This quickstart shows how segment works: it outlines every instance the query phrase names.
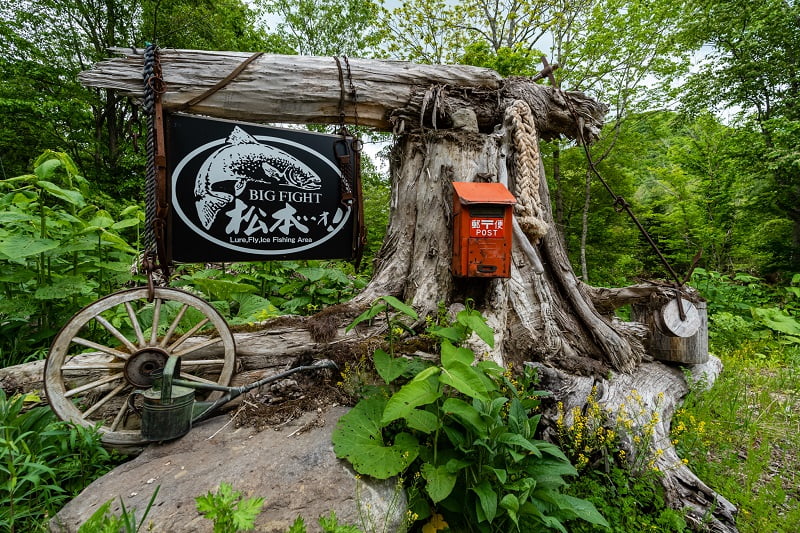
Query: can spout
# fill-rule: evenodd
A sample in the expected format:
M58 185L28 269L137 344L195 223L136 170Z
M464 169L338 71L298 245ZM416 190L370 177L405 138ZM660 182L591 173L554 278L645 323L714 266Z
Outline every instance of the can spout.
M179 379L173 380L173 383L199 389L218 390L228 391L223 396L215 401L208 401L196 402L193 409L192 420L192 424L206 419L210 417L218 408L241 395L271 382L283 379L298 372L310 370L335 369L339 369L334 361L327 359L317 361L311 365L299 366L277 374L269 376L252 383L238 387L225 387L217 385L211 385L203 383L191 382Z

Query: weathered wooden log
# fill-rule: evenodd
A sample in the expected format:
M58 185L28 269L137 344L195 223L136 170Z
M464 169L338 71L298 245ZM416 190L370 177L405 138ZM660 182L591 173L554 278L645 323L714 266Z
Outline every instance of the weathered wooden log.
M700 301L691 304L695 314L687 316L686 322L697 322L697 326L690 334L684 335L679 333L680 328L669 327L663 316L666 312L677 313L673 310L675 299L666 305L659 299L651 299L632 306L632 319L647 325L649 332L646 341L646 346L650 354L658 360L688 364L701 364L707 362L709 357L708 346L708 325L706 307L706 302ZM690 305L685 301L685 306Z
M411 131L420 125L446 127L451 126L449 116L456 110L468 107L474 111L481 130L489 132L502 120L506 100L523 99L531 106L541 136L547 138L563 134L576 139L577 133L573 112L577 112L585 121L584 138L593 139L599 131L607 107L578 92L564 92L521 78L504 79L493 70L465 65L423 65L399 61L360 59L339 60L340 69L334 57L292 56L264 54L254 60L225 86L189 108L187 112L221 118L257 122L312 123L339 123L343 111L345 121L388 131L395 130ZM252 54L240 52L221 52L164 49L159 53L166 88L161 100L166 111L175 111L223 80ZM124 56L102 62L79 75L80 82L89 87L112 89L133 97L142 97L143 49L113 48L110 52Z

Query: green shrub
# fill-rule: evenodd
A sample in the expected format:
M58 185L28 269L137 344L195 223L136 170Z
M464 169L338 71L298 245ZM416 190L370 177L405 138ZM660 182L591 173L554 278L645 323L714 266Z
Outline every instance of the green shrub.
M650 475L632 475L628 468L613 466L608 473L598 469L588 470L566 489L569 494L586 499L594 504L607 520L609 524L609 529L600 529L590 524L574 523L570 525L570 533L594 533L598 531L605 531L617 533L628 533L638 531L651 531L661 533L682 533L691 531L681 512L668 508L664 499L664 490L656 476Z
M143 210L135 205L122 210L116 218L105 208L87 202L88 184L67 154L47 151L35 161L33 173L0 181L0 316L0 366L7 366L40 358L46 350L51 338L66 320L86 304L128 282L131 278L130 270L136 251L128 242L136 242L138 228L144 217Z
M235 533L239 531L251 531L254 527L255 519L261 511L264 503L263 498L243 498L239 491L234 491L231 485L227 483L221 483L216 493L210 492L203 496L199 496L195 499L198 512L214 523L214 533Z
M0 388L0 530L25 532L36 530L45 519L58 511L62 506L91 482L120 462L119 458L111 454L101 446L99 431L58 421L48 407L35 407L25 411L25 401L32 398L20 395L8 398Z
M336 456L347 459L359 473L382 479L400 475L406 480L412 518L437 523L440 530L446 523L452 531L495 531L500 532L549 530L566 531L565 523L579 518L596 525L606 525L605 521L590 502L563 493L565 477L578 474L558 446L534 438L540 416L531 414L538 405L538 393L533 390L534 374L528 369L518 379L491 361L476 361L473 351L457 346L474 332L491 347L495 336L478 312L467 308L459 313L452 325L429 327L428 334L440 340L441 362L413 375L415 361L381 352L375 354L374 366L386 385L375 389L339 421L333 435ZM407 314L414 312L383 297L375 307L355 320L366 320L384 310L387 304Z

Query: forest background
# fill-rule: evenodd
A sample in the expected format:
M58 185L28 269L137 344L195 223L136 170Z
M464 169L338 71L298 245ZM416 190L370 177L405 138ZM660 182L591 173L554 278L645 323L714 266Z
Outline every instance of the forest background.
M108 92L80 87L76 74L108 56L108 46L142 46L155 41L160 47L399 59L425 63L460 63L492 68L504 76L533 76L542 69L541 56L559 65L554 78L563 89L583 91L611 106L602 138L591 149L592 158L614 194L625 198L678 274L687 272L698 249L704 252L691 281L709 300L712 349L720 355L742 357L764 369L780 368L781 376L795 376L800 354L800 142L800 7L795 0L744 1L514 0L415 0L384 6L368 0L142 0L20 0L0 6L0 119L0 367L43 358L54 334L80 307L137 279L131 268L140 249L144 186L144 120L133 101ZM227 313L232 324L253 322L285 313L310 313L342 300L363 285L387 224L390 183L379 160L364 159L364 178L369 242L362 272L343 262L334 269L316 262L234 265L224 270L188 265L179 268L172 284L197 289ZM564 139L541 143L556 223L565 238L576 273L593 285L620 286L639 279L666 278L664 268L631 221L617 209L606 187L591 174L583 149ZM363 130L366 141L380 147L392 140L388 135ZM786 393L797 394L796 380Z

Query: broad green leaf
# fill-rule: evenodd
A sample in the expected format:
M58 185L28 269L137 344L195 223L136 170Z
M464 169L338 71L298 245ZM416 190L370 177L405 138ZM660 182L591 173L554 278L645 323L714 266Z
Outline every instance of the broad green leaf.
M64 276L47 285L40 285L36 290L33 297L40 300L56 300L75 295L86 295L91 294L94 288L94 283L87 283L87 279L81 276Z
M437 379L429 369L426 369L413 380L405 385L390 398L387 403L380 423L384 426L397 419L409 416L410 412L417 407L432 403L441 397L442 393ZM422 379L417 378L426 373L426 377ZM439 369L436 367L431 367L435 372Z
M320 268L298 268L296 272L306 277L310 281L316 282L320 280L325 277L326 273L326 269Z
M140 220L136 218L127 218L114 223L110 227L110 229L118 230L138 225L140 222Z
M137 251L129 245L127 241L116 235L112 233L104 231L101 235L101 241L105 243L111 244L115 249L123 251L130 253L134 253Z
M237 317L244 319L255 319L256 315L278 316L279 310L268 299L256 294L238 294L237 299L239 306Z
M553 495L553 501L562 511L573 514L575 518L580 518L592 524L606 527L610 527L608 523L592 503L586 500L574 497L569 495L559 493Z
M103 210L99 210L92 218L88 223L90 226L94 226L106 229L114 224L114 219L109 215L107 211Z
M431 434L441 427L440 420L434 413L419 409L413 409L405 418L406 422L409 428L419 431L426 434Z
M463 342L465 339L465 337L462 330L454 327L435 327L430 330L432 334L439 337L450 341L457 344Z
M506 444L517 446L531 452L534 456L540 457L541 453L538 447L533 443L521 435L514 433L503 433L497 437L496 441Z
M454 362L460 362L461 364L470 365L474 362L475 354L470 350L466 348L457 348L445 340L441 345L441 360L442 366L446 368Z
M513 432L521 434L526 437L530 437L531 435L526 434L528 418L526 410L522 406L521 402L516 398L512 398L508 413L508 427Z
M495 518L497 510L498 496L488 481L484 480L472 488L472 491L476 493L479 499L480 505L486 520L491 523Z
M10 224L20 222L38 222L39 217L34 216L24 213L8 211L3 211L5 212L0 212L0 224Z
M2 254L12 261L18 261L26 257L53 250L59 246L59 242L49 239L33 238L16 235L13 235L0 241L0 254Z
M489 467L489 470L493 472L495 475L497 479L501 484L505 484L506 483L508 474L506 470L497 468Z
M518 524L518 516L520 505L519 500L516 495L512 494L505 494L500 501L500 507L506 510L509 516L515 524Z
M800 335L800 323L794 318L790 316L780 309L774 308L753 308L752 313L755 318L768 327L776 331L790 335Z
M425 489L434 504L447 498L451 493L457 480L457 476L448 472L446 467L442 465L435 467L429 463L422 464L421 475L426 481Z
M458 398L447 398L443 403L442 408L445 414L453 416L460 422L477 435L480 436L486 435L488 430L486 424L476 409L471 405Z
M463 317L459 317L459 321L471 329L488 345L493 348L494 346L494 331L486 323L484 318L478 314L470 314Z
M540 441L535 441L537 449L542 453L565 462L569 465L569 460L563 452L559 447L551 443L544 441L538 440Z
M472 398L483 399L488 399L486 387L477 370L473 367L458 361L451 361L447 367L443 367L441 375L439 377L439 381L451 386L460 392Z
M194 279L194 284L209 296L212 300L221 299L228 299L234 294L252 293L257 292L257 288L251 285L227 280L222 280L203 278Z
M85 201L83 196L79 191L62 188L52 182L40 180L36 184L47 192L73 205L80 206L84 205Z
M0 282L7 283L25 283L33 280L37 278L37 273L33 270L26 267L13 265L4 265L3 269L0 272Z
M473 465L475 461L470 461L462 459L455 458L447 460L445 466L448 472L452 474L456 474L463 469Z
M129 272L131 268L131 262L113 261L96 261L98 262L93 262L94 266L115 272Z
M376 370L386 384L389 384L406 371L409 367L411 362L405 358L393 357L381 349L377 349L373 355L373 361Z
M58 167L59 168L62 162L57 159L49 159L40 163L35 167L34 172L38 180L48 180L52 177Z
M395 297L388 295L381 297L385 302L398 311L414 319L418 319L418 315L415 310L411 307L407 305Z
M347 327L345 331L348 332L361 322L365 321L370 320L388 308L384 305L374 305L370 307L370 308L363 312L350 323Z
M353 409L340 418L334 431L332 438L336 455L340 458L347 458L359 473L382 479L387 479L405 470L416 458L419 452L419 443L415 437L407 433L398 433L392 446L386 446L382 437L380 419L386 403L383 399L376 397L360 401Z
M142 211L141 207L137 205L130 205L124 209L120 212L120 216L127 216L132 213L141 213Z

